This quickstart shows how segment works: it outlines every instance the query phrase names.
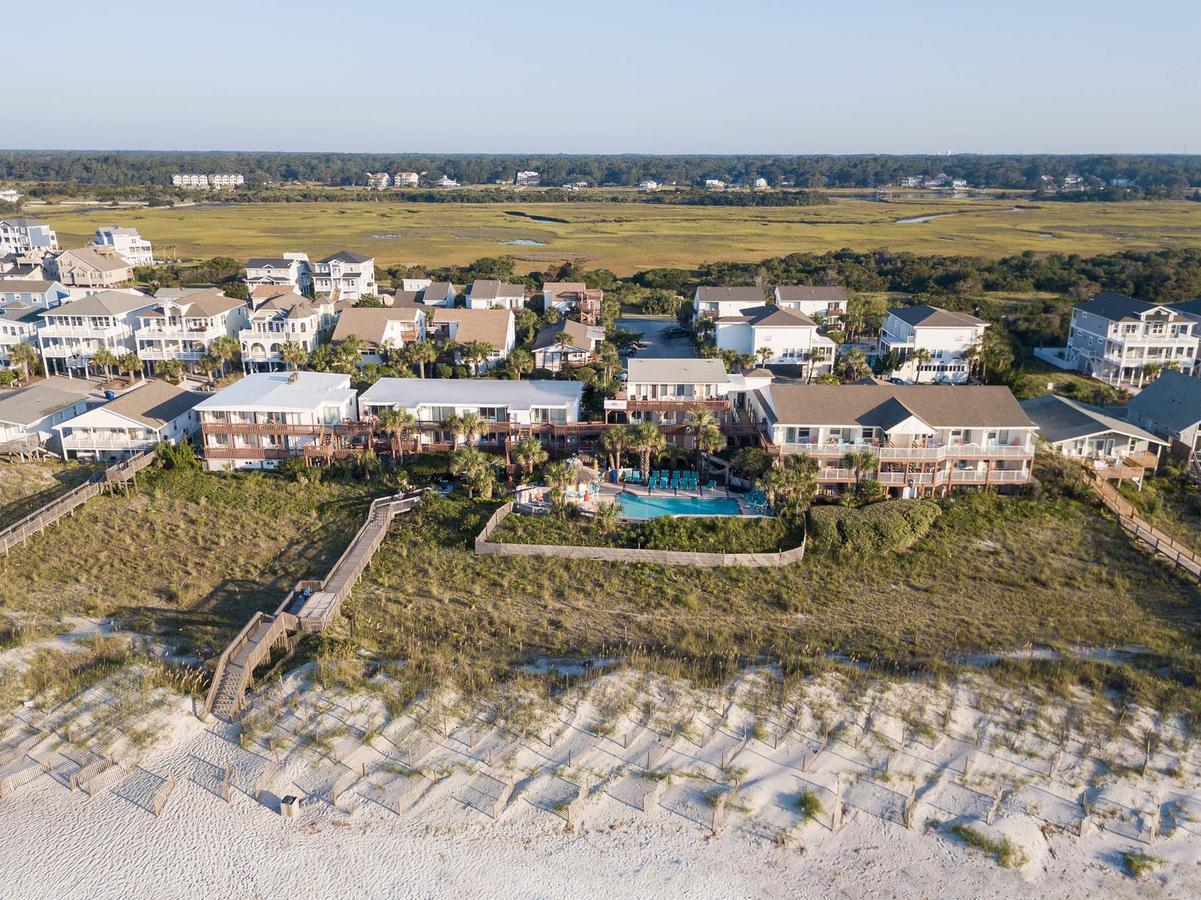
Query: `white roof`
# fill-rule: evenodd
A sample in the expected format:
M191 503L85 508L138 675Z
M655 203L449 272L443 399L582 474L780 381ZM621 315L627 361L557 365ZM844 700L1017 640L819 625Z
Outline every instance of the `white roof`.
M307 372L275 372L251 374L203 401L196 408L202 411L288 411L303 412L312 411L324 404L342 405L346 400L355 396L355 392L350 386L350 377L344 374Z
M568 406L580 403L584 387L583 382L540 380L431 379L392 378L386 377L380 379L361 395L360 406L399 406L412 409L420 405L506 406L512 409L526 409L536 406Z

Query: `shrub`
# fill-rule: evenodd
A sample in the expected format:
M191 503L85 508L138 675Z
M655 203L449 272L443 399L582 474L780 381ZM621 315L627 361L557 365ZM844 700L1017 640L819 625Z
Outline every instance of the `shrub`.
M1005 838L998 840L991 838L978 830L964 824L958 824L951 827L950 832L961 839L970 846L992 855L999 865L1005 868L1020 868L1028 859L1026 853L1009 839Z
M820 799L815 792L809 789L805 789L800 792L796 799L796 805L802 816L803 820L807 822L815 819L822 813L823 809Z
M861 508L834 506L813 507L808 512L809 534L815 544L824 547L842 547L853 552L894 552L908 549L925 535L933 523L942 513L938 503L928 500L909 500L875 504Z
M1141 851L1126 851L1122 856L1125 869L1131 877L1138 878L1149 873L1163 864L1164 860Z

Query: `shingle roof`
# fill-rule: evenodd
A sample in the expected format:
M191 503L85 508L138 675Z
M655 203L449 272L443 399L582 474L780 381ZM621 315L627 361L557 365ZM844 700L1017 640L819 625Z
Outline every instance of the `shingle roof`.
M50 280L31 280L11 279L9 280L0 280L0 294L5 293L47 293L57 282Z
M13 226L20 227L25 227L44 226L48 223L38 219L30 217L19 216L17 217L9 217L0 219L0 222L6 223Z
M1142 417L1177 433L1182 432L1201 421L1201 381L1184 373L1173 371L1165 371L1153 382L1144 388L1127 404L1128 408Z
M114 254L105 254L88 247L65 250L60 256L60 261L62 255L69 254L81 263L101 271L115 271L121 269L131 269L130 264L121 257Z
M1002 386L857 384L839 385L793 384L773 384L762 392L768 394L778 422L797 425L845 425L860 424L887 427L901 415L914 415L932 427L1006 427L1027 428L1033 425L1008 388Z
M810 301L821 302L844 301L848 299L846 289L840 286L813 286L781 285L776 287L780 302L789 302Z
M1109 432L1163 444L1162 440L1123 420L1112 417L1096 407L1080 403L1065 397L1049 394L1021 402L1021 407L1037 425L1040 433L1053 443Z
M475 299L491 300L501 298L524 298L525 292L524 285L505 283L492 279L478 279L471 284L469 291L470 296Z
M179 306L183 315L187 317L206 317L218 315L244 305L246 301L225 296L221 290L213 288L185 292L176 296L162 296L163 290L156 292L155 299L161 303L170 302ZM147 317L157 317L162 314L156 309L147 314Z
M720 358L687 359L679 359L633 358L627 362L627 372L628 382L665 384L670 383L711 384L725 383L728 379L724 363Z
M1114 292L1103 292L1089 300L1075 305L1073 308L1111 321L1117 321L1138 319L1143 314L1156 308L1157 304L1151 303Z
M719 317L718 322L747 322L753 327L793 327L816 328L816 324L809 316L794 310L784 309L774 305L764 305L760 306L744 308L738 315Z
M355 253L351 251L343 250L319 261L322 263L328 263L334 261L338 261L350 263L364 263L373 260L373 257L365 256Z
M13 392L0 392L0 421L20 425L31 425L54 413L72 406L90 394L94 384L83 379L72 379L56 376Z
M427 298L436 299L440 304L449 294L454 295L454 286L449 282L430 282L432 283L424 288L422 294L422 300Z
M753 286L699 286L698 291L699 300L706 302L743 302L749 305L761 305L764 301L764 293L760 288Z
M63 305L43 311L43 317L66 316L122 316L134 311L152 307L155 303L154 299L148 296L139 294L135 295L119 291L103 291Z
M280 257L282 258L251 258L247 260L246 268L277 268L288 269L297 261Z
M571 339L572 345L583 350L591 350L593 342L590 326L568 319L563 319L556 323L543 327L537 333L533 346L534 350L546 349L556 346L556 336L565 332Z
M987 324L984 320L965 313L949 311L929 305L914 306L891 309L887 313L912 326L935 327L958 327L982 325Z
M20 305L10 305L5 307L0 307L0 318L12 322L37 326L43 308Z
M155 379L123 394L106 404L102 408L156 429L182 415L200 403L204 395L178 387L160 379Z
M370 348L381 346L389 322L416 322L421 313L418 309L407 307L381 308L368 308L352 307L342 311L332 336L332 340L341 341L353 335L358 337Z
M454 340L462 345L474 341L483 341L498 349L504 349L507 343L512 314L508 309L454 309L438 309L434 318L435 324L457 322L458 326Z

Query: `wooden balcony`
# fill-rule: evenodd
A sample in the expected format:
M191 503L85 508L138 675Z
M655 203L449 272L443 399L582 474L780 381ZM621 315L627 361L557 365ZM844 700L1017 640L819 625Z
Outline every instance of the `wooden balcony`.
M205 434L276 436L292 435L299 436L314 436L320 433L339 435L354 435L370 433L373 426L366 422L343 422L328 424L297 424L262 422L258 423L240 423L204 421L201 426Z
M203 454L206 459L217 460L221 459L232 460L281 460L300 455L302 451L298 450L291 451L286 449L253 447L225 448L204 446Z

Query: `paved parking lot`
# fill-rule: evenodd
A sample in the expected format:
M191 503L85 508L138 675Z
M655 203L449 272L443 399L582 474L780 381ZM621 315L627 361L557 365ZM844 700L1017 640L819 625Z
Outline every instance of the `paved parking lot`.
M672 317L626 316L618 319L617 324L620 328L641 333L643 342L649 346L637 352L637 358L696 358L695 346L687 336L665 337L663 333L678 326L677 320Z

